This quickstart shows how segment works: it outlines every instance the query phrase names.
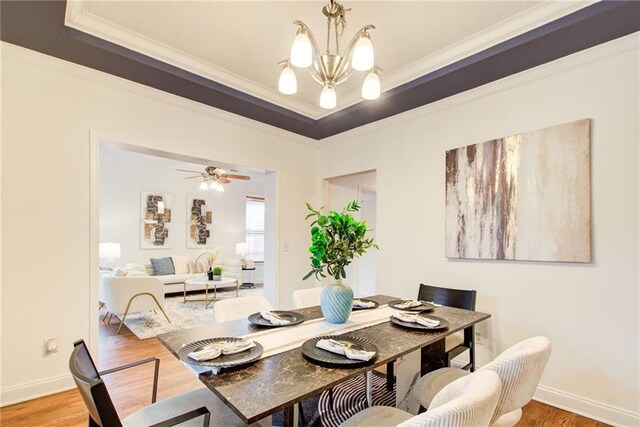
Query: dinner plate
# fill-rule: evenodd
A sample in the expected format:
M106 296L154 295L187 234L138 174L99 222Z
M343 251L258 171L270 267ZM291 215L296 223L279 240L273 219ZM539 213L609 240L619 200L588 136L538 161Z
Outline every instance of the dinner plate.
M271 310L271 312L276 314L286 320L290 321L290 323L286 325L277 325L273 324L269 321L261 316L259 312L251 314L248 319L252 324L260 326L269 327L286 327L295 325L304 322L305 318L301 313L290 311Z
M375 305L372 307L366 307L368 308L363 307L359 307L353 306L352 309L354 311L364 310L368 310L378 308L380 304L377 302L373 300L364 298L356 298L359 300L365 302L373 302Z
M236 354L226 355L222 355L212 360L200 361L196 361L188 356L189 353L202 350L205 346L225 342L232 342L241 340L241 338L233 337L220 337L216 338L211 338L190 343L182 347L178 353L179 359L188 364L208 367L225 368L233 367L248 364L259 359L263 352L263 347L260 343L255 342L256 346Z
M439 331L449 328L449 323L444 319L431 315L421 313L419 315L430 319L440 321L439 325L435 327L428 327L417 323L409 322L405 322L400 320L393 316L390 316L390 321L395 324L406 328L419 330L426 331Z
M398 307L398 305L410 300L404 299L400 299L398 300L393 300L388 303L389 307L399 310L406 311L417 312L421 312L433 310L435 306L432 304L424 301L420 301L422 305L411 308L404 308Z
M360 366L367 364L375 360L378 352L378 348L371 342L361 338L350 336L345 336L334 335L330 336L321 336L310 339L304 342L301 347L301 351L305 358L314 363L335 367L344 367L346 368ZM351 344L354 349L369 351L375 351L376 355L368 361L354 360L347 358L346 356L327 351L316 347L316 343L322 339L333 339L339 342Z

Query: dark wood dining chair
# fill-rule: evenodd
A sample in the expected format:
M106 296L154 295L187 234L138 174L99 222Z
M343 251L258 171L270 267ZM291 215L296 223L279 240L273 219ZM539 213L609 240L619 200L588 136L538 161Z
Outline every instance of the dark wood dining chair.
M418 300L432 302L446 306L475 311L476 301L476 290L467 290L453 289L420 284L418 295ZM451 361L459 355L468 350L469 352L469 363L465 365L462 369L475 371L475 329L473 325L463 330L462 336L454 334L445 338L445 351L447 355L448 366L451 366Z
M89 412L88 427L115 427L130 426L169 427L191 421L188 425L201 425L205 427L220 425L238 427L247 425L237 416L208 389L202 388L160 401L156 403L159 366L159 359L154 357L111 369L99 372L96 367L83 340L79 340L74 343L74 348L70 357L69 368L73 378ZM154 376L151 400L152 404L136 412L121 420L118 415L104 382L102 376L148 363L154 363ZM201 416L203 421L196 420ZM212 412L215 418L211 419Z

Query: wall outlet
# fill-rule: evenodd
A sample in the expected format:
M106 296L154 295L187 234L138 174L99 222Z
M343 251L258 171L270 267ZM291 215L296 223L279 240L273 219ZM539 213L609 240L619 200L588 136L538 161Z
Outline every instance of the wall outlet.
M484 336L482 332L478 331L476 331L475 334L475 343L478 345L483 345L484 343Z
M44 350L45 354L57 353L58 351L58 345L57 338L55 337L51 337L49 338L44 338Z
M288 241L284 241L283 244L283 252L289 252L290 250L290 242Z

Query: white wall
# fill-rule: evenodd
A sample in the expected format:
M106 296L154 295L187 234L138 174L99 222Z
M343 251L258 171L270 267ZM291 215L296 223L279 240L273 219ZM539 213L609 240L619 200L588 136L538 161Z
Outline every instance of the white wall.
M192 165L137 153L127 152L119 149L103 147L100 151L100 242L108 241L121 243L122 258L115 263L121 265L130 262L148 264L151 257L155 258L174 255L188 255L193 261L201 253L202 249L187 248L187 196L205 197L212 202L213 219L210 229L212 238L208 240L207 248L220 247L218 262L227 259L240 259L235 253L235 243L245 242L246 195L264 196L264 175L258 173L252 174L250 181L236 180L225 186L225 192L202 191L197 188L202 180L183 178L194 175L177 171L176 168L195 170L203 170L203 165ZM172 217L170 225L170 249L140 249L140 203L141 191L152 191L172 194ZM254 280L262 282L262 265L259 264L260 276L255 275Z
M2 253L2 404L73 386L68 371L68 359L73 341L80 338L93 339L90 318L97 326L96 307L90 299L90 283L95 280L96 248L91 248L91 233L98 225L91 223L91 137L97 135L205 159L215 159L225 163L273 171L277 177L278 245L283 241L289 242L289 253L276 254L278 295L272 295L278 305L290 305L290 295L306 272L307 246L306 201L315 202L316 152L306 139L230 114L98 72L2 42L2 242L5 249ZM59 337L60 352L49 356L43 354L43 337Z
M519 340L538 334L550 337L554 349L537 394L539 398L570 409L624 425L640 424L639 363L639 152L639 42L636 34L448 99L323 141L319 162L319 179L376 168L378 201L377 236L381 250L378 261L378 291L384 293L414 298L420 282L452 287L478 289L477 309L493 315L482 329L489 336L478 357L482 364ZM444 255L445 150L584 118L592 118L592 210L594 263L586 265L557 263L448 260Z

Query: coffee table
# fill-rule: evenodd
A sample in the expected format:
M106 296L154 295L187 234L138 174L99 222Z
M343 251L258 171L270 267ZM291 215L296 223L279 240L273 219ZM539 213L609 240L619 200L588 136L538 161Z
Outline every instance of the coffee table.
M209 304L217 300L217 287L220 286L226 287L225 285L235 284L236 294L236 298L238 295L238 280L234 278L222 276L219 280L209 280L205 277L197 278L193 278L185 280L183 290L183 303L192 302L205 302L205 309L208 308ZM204 286L205 292L205 299L187 299L186 295L188 286L196 286L200 287ZM209 287L213 287L214 293L213 298L209 298Z

